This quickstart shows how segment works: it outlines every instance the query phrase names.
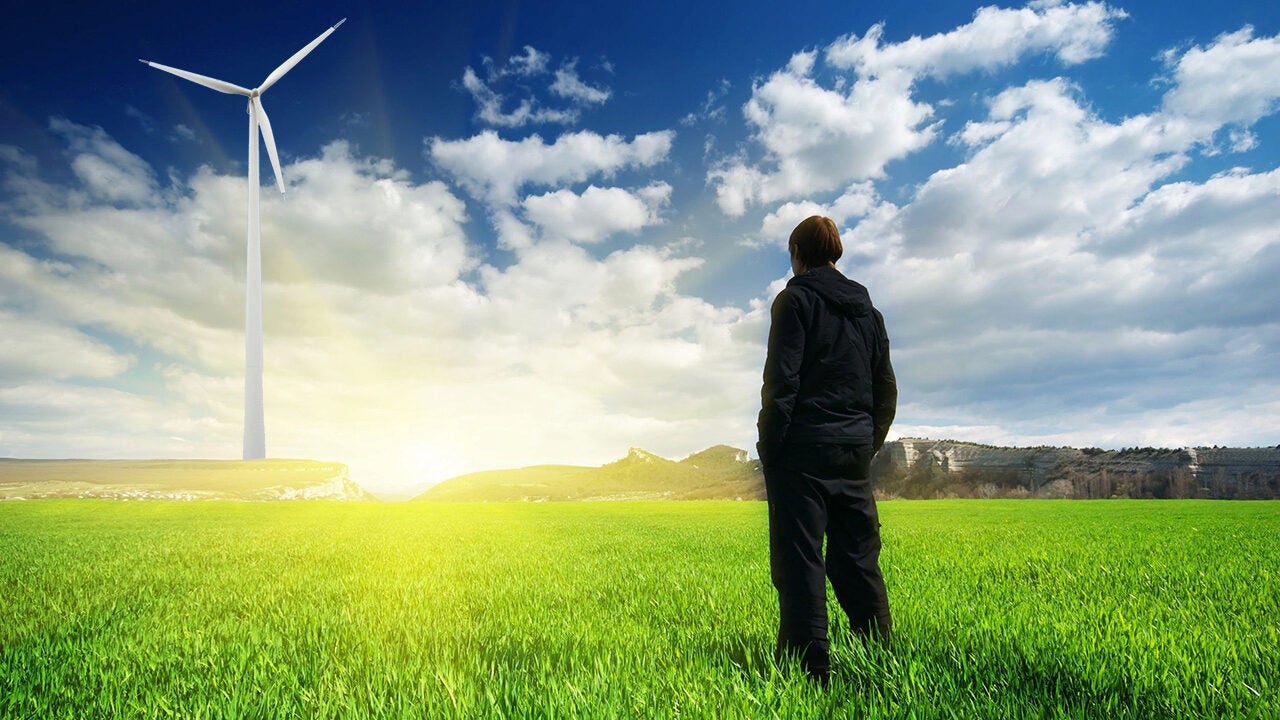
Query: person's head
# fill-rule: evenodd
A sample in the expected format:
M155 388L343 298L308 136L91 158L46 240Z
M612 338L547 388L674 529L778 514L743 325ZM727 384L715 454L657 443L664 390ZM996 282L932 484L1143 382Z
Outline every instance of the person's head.
M814 215L800 222L790 235L789 246L793 270L798 276L810 268L832 265L842 256L843 248L836 225L829 217Z

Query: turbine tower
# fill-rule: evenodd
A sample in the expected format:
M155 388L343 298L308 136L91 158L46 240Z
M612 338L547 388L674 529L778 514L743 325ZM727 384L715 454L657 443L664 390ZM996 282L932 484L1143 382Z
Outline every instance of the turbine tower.
M266 458L263 388L262 284L259 205L259 171L258 138L261 129L279 191L283 196L285 188L271 126L260 97L344 22L344 18L300 50L269 74L260 86L251 90L213 78L144 60L139 60L150 66L223 93L249 97L247 109L249 117L247 266L246 271L245 362L243 459L257 459Z

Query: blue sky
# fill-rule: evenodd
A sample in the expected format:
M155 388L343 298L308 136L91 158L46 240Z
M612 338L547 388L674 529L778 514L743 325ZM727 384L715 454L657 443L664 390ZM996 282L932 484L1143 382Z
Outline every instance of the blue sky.
M902 393L895 434L1027 445L1273 445L1280 440L1280 154L1280 9L1264 3L813 3L781 13L770 3L504 3L383 4L373 10L321 3L199 8L128 2L109 8L27 7L0 33L0 449L0 457L238 457L241 433L246 125L243 102L138 64L140 57L254 88L281 61L342 17L349 20L265 95L289 190L282 200L262 157L268 454L344 461L373 489L406 489L469 470L550 462L601 464L636 445L675 458L720 442L752 448L769 303L789 273L784 241L797 221L817 212L835 218L846 244L841 270L866 284L887 318Z

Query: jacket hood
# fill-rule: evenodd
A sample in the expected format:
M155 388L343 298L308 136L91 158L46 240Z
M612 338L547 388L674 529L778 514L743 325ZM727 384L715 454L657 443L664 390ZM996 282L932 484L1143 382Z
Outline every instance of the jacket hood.
M787 287L804 287L818 294L837 311L851 317L857 317L869 314L873 307L867 289L861 284L849 279L833 267L826 266L810 269L788 281Z

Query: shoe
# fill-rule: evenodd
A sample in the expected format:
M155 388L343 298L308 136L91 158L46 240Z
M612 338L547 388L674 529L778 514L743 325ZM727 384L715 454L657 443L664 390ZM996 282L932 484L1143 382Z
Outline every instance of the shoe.
M828 689L830 680L830 672L829 655L827 650L811 645L806 648L801 660L801 664L809 678L816 683L824 690Z

